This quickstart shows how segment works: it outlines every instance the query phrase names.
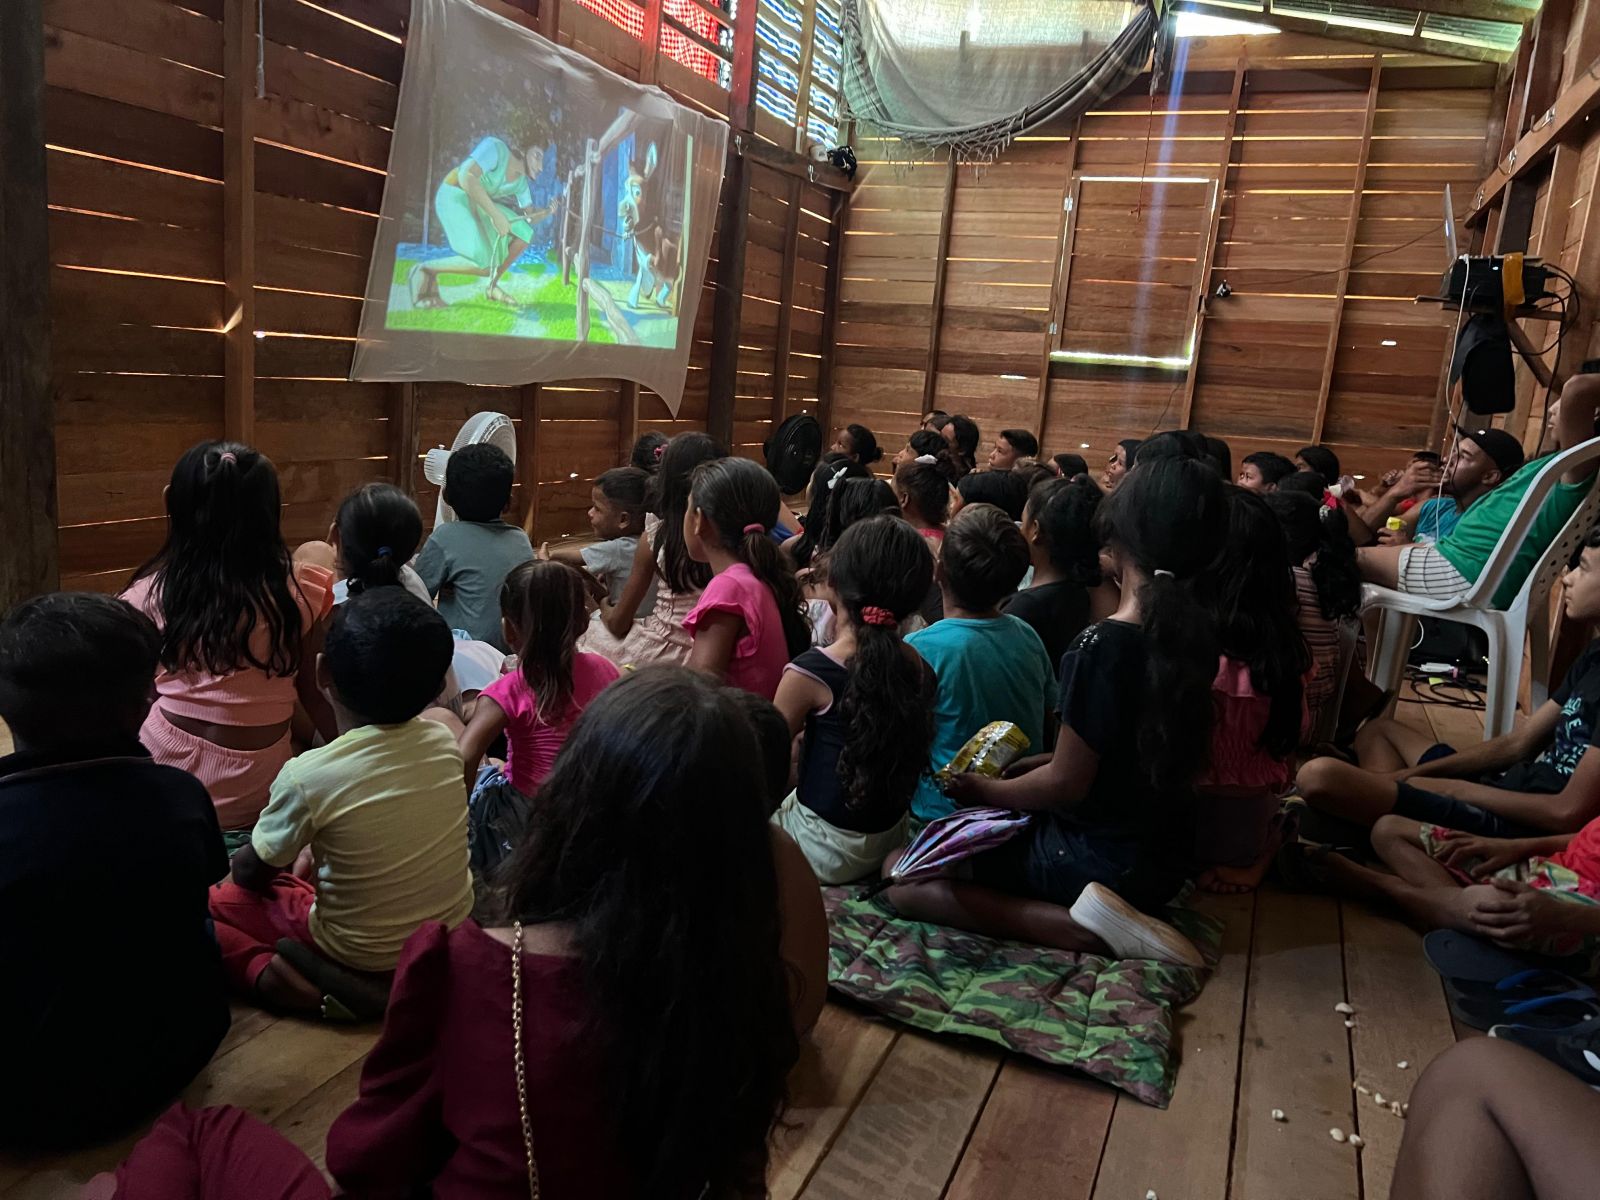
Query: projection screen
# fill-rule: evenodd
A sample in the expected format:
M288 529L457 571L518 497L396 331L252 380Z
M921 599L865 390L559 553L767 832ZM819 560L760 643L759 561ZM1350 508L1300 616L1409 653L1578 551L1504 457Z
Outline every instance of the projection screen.
M675 416L679 407L723 173L728 126L608 70L466 0L412 0L412 20L381 212L350 378L368 381L451 380L470 384L509 385L569 378L609 377L635 380L659 393Z

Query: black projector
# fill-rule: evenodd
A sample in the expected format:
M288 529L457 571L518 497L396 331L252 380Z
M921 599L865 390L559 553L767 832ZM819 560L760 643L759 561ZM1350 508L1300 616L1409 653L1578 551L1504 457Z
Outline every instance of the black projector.
M1463 256L1454 260L1443 278L1442 299L1448 304L1460 304L1469 311L1499 312L1504 309L1506 297L1504 273L1508 259L1503 256ZM1529 304L1549 296L1548 283L1552 275L1539 258L1521 258L1522 304Z

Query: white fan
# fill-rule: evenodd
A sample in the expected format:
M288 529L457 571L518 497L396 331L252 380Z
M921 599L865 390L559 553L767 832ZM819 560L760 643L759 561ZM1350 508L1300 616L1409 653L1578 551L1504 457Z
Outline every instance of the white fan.
M446 478L446 467L451 452L473 444L487 443L497 446L515 463L517 455L515 425L507 415L496 412L481 412L469 418L457 433L450 450L439 447L427 451L424 459L423 472L426 480L442 488ZM442 491L437 505L436 524L455 521L456 513L444 500Z

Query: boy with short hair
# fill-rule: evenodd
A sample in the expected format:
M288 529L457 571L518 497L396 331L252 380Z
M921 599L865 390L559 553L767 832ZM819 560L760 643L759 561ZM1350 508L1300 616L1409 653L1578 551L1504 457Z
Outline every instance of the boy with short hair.
M1039 447L1037 438L1027 429L1016 428L1001 431L988 458L989 470L1010 470L1017 466L1020 460L1033 460L1038 457Z
M515 473L511 459L497 447L483 442L450 453L442 498L455 510L458 520L436 526L416 560L415 568L451 630L462 630L474 640L487 642L503 652L509 652L501 631L499 592L510 570L535 556L527 533L501 518L510 504Z
M1008 721L1019 726L1034 753L1049 753L1046 737L1055 699L1055 669L1039 636L1024 620L999 612L999 602L1014 592L1030 563L1028 546L1016 524L996 506L976 503L963 509L947 529L934 575L942 593L944 618L906 638L938 676L934 740L930 754L930 772L944 768L968 739L989 722ZM912 800L913 813L923 821L949 813L955 806L928 776L923 777Z
M1277 490L1279 483L1296 472L1295 464L1285 456L1269 451L1261 451L1245 456L1237 480L1238 485L1245 490L1264 495Z
M230 982L246 995L273 1007L304 1012L330 1011L325 994L351 984L360 996L363 979L340 971L339 966L367 974L392 972L409 935L426 921L458 925L473 907L462 762L455 738L445 726L419 717L437 693L452 657L453 637L440 616L401 588L380 588L362 593L336 609L315 673L338 718L339 737L290 761L279 774L249 843L234 855L231 878L212 889L211 909ZM316 864L314 884L287 869L308 846ZM287 957L274 949L283 938L297 944ZM329 988L307 976L334 981Z
M563 562L582 570L599 605L592 619L600 623L621 599L633 569L638 541L644 532L649 476L642 470L632 466L609 469L594 480L588 517L596 541L580 546L542 544L538 557ZM642 619L655 608L659 580L653 575L634 616Z
M0 622L0 713L16 742L16 752L0 761L0 1038L7 1086L0 1090L0 1144L31 1149L94 1142L121 1132L170 1102L209 1060L231 1023L218 948L207 928L207 890L228 866L214 806L205 788L186 772L153 762L137 736L153 699L161 637L151 620L121 599L89 593L54 593L23 602Z

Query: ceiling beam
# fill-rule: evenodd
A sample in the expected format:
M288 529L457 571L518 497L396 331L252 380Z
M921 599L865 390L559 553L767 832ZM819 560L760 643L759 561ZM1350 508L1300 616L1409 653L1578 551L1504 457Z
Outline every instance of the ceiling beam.
M1561 92L1556 101L1516 143L1514 147L1480 185L1465 216L1467 223L1475 222L1501 194L1512 180L1526 176L1544 162L1557 140L1600 107L1600 59L1596 59Z
M1525 25L1536 17L1541 9L1537 6L1526 7L1501 0L1381 0L1382 7L1412 12L1435 13L1441 15Z
M1205 15L1236 19L1258 19L1286 32L1304 33L1374 46L1395 51L1478 62L1501 63L1512 54L1511 50L1503 50L1334 24L1321 20L1276 12L1260 11L1254 12L1231 5L1215 4L1202 0L1180 0L1174 7L1177 11L1191 11Z

